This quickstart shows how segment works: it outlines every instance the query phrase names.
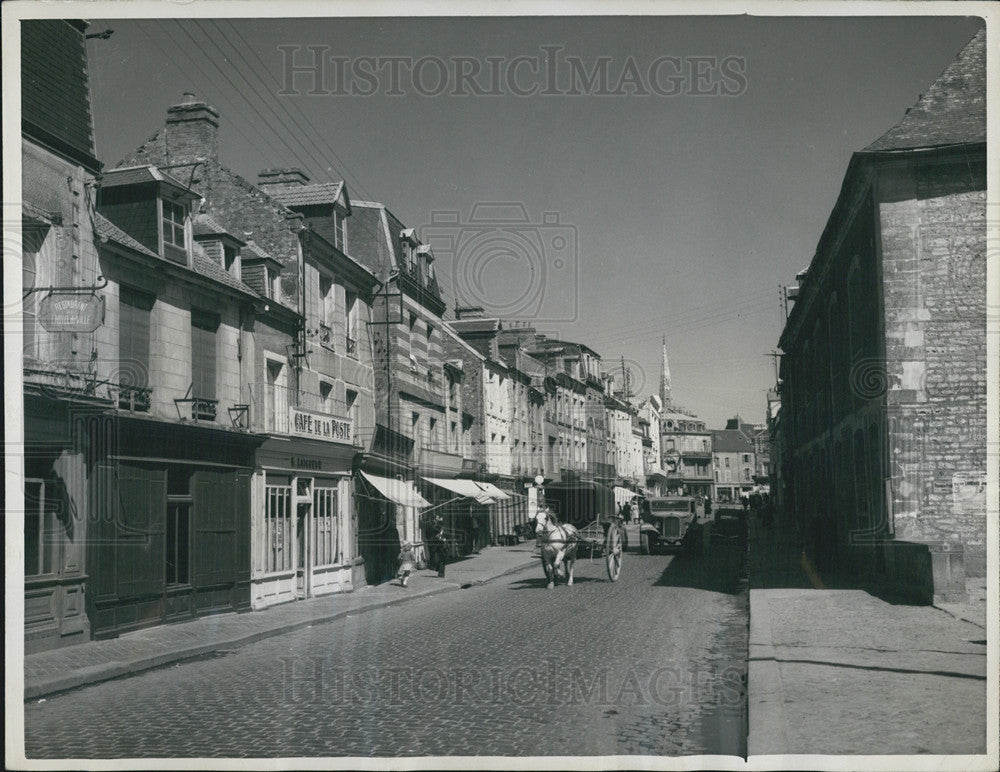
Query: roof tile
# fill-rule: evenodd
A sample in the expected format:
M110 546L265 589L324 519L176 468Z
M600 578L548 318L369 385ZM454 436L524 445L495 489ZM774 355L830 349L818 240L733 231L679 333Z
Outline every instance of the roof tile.
M864 150L871 152L921 148L986 141L986 28L980 30L898 123Z

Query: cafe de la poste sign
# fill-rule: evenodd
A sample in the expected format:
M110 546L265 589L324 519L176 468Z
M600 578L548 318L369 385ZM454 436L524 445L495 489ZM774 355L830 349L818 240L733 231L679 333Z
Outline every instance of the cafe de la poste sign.
M297 407L290 407L289 432L294 435L344 444L353 444L352 423L350 419L336 417L325 414L304 410Z

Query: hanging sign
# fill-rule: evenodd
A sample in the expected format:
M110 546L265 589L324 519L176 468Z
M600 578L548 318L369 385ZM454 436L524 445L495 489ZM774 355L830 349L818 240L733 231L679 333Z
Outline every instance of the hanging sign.
M51 293L41 301L38 314L38 319L43 328L50 332L63 332L86 333L93 332L103 324L105 307L103 296L93 294Z

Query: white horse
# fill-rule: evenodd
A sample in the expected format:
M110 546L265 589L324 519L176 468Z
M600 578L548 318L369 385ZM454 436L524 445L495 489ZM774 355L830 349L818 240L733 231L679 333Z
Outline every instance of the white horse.
M549 589L553 588L557 578L562 578L564 569L568 577L567 586L573 586L573 569L580 535L574 526L557 522L551 512L543 509L536 514L536 536L539 540L541 548L541 557Z

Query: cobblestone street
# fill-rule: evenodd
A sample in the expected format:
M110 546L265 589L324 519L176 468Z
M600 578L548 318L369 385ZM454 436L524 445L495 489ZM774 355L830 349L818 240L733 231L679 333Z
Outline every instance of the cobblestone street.
M25 705L26 743L28 757L273 756L743 754L745 747L745 662L747 642L747 599L738 582L738 561L730 546L716 546L708 557L628 555L620 582L608 582L601 560L578 560L575 586L545 590L540 567L507 576L491 584L366 613L259 642L233 652L71 692Z

